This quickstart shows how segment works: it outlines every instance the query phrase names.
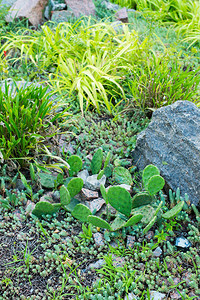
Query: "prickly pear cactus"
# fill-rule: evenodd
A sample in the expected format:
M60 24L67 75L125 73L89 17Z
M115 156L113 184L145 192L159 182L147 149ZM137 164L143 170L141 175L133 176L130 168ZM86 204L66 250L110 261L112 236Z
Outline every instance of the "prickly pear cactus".
M98 174L102 166L103 158L103 152L101 148L99 148L95 153L92 159L91 164L91 168L92 174Z
M82 179L80 178L72 178L69 182L67 186L68 191L69 191L71 198L72 198L80 192L83 187L84 184Z
M100 187L101 194L107 205L108 202L107 199L107 192L105 187L102 183Z
M60 201L62 206L65 206L69 204L71 200L71 196L67 188L63 185L62 185L60 189Z
M168 211L162 215L163 218L168 219L175 217L183 208L185 202L184 201L180 201L178 204Z
M125 189L121 187L117 186L113 186L109 188L107 194L107 199L111 206L121 213L127 216L130 216L132 205L132 200L129 192Z
M136 214L132 216L124 225L124 227L127 227L132 226L139 222L143 217L143 215L141 214Z
M155 195L163 188L165 184L165 180L160 176L159 175L155 175L151 177L148 182L146 186L147 191L148 191L151 196Z
M132 215L138 214L142 214L143 216L143 218L141 220L142 223L147 224L152 220L155 214L155 209L150 205L146 205L138 208L133 209L131 212Z
M95 216L89 215L87 219L89 223L90 223L95 226L98 227L106 229L110 231L112 231L112 229L108 222L107 222L99 217Z
M150 230L157 220L157 216L154 216L153 218L147 225L143 230L143 234L145 234Z
M88 216L92 214L89 208L86 206L82 204L77 204L71 213L73 217L74 217L79 220L83 222L87 222Z
M76 155L71 155L67 161L67 162L70 166L69 172L69 176L71 177L75 175L81 170L82 166L82 161L80 157Z
M132 208L134 208L145 205L150 204L152 202L153 198L149 193L145 192L140 192L136 194L132 199Z
M133 182L132 177L130 173L126 168L119 166L120 167L115 167L113 171L113 179L114 179L116 183L121 184L125 184L132 185Z
M126 221L125 221L119 217L116 217L112 223L111 226L113 231L115 231L120 229L125 226Z
M33 214L39 218L43 216L41 215L52 215L52 214L57 212L60 208L60 205L55 205L50 203L46 201L41 201L37 203L36 204L36 205L32 212L32 214Z
M146 190L146 187L150 178L155 175L160 175L160 173L159 169L155 166L150 164L151 165L146 166L144 170L143 171L142 176L142 180L145 188Z

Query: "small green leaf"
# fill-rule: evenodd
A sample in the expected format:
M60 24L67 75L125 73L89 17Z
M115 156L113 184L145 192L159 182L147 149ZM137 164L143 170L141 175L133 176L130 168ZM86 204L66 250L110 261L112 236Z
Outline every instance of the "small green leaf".
M104 170L101 170L98 175L97 178L97 180L100 180L104 174Z
M82 161L80 157L76 155L71 155L67 161L68 164L70 165L69 174L70 177L75 175L81 170L82 166Z

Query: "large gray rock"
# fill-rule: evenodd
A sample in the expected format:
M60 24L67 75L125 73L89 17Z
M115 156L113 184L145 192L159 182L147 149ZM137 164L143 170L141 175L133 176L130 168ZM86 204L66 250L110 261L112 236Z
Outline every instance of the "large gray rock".
M177 101L176 103L159 109L153 113L152 121L146 129L138 135L137 140L136 147L133 153L134 162L141 170L148 164L155 164L159 169L166 182L166 189L176 190L179 186L183 197L186 192L188 194L190 201L196 205L200 202L200 111L196 106L196 105L188 101Z

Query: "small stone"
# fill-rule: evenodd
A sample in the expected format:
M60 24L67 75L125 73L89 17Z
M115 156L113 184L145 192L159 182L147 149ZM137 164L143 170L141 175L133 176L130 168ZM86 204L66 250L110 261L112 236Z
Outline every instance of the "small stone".
M87 179L89 176L88 170L85 169L85 170L78 172L77 177L81 178L83 181L85 185Z
M60 192L59 191L55 191L54 193L53 191L52 197L55 202L59 203L60 201Z
M148 232L145 236L146 239L150 241L153 237L154 236L154 232L152 231L148 231Z
M101 268L104 263L105 265L105 260L103 259L101 259L99 260L94 263L92 263L88 266L86 270L89 269L100 269Z
M110 244L111 247L116 248L118 247L118 245L115 241L111 241Z
M25 211L25 213L28 217L30 215L35 207L35 203L29 200L28 200L26 204Z
M182 299L182 296L176 291L174 291L170 293L170 299Z
M155 291L151 291L150 294L150 299L153 300L160 300L165 299L166 295L162 293Z
M99 211L104 204L105 204L105 200L101 198L97 198L99 199L96 199L88 203L88 205L93 215L93 212L95 212Z
M83 196L84 200L89 200L98 198L98 192L83 188L82 188L81 192L81 196Z
M157 257L161 256L162 252L162 249L159 247L157 247L153 252L153 256L156 257Z
M97 232L93 234L94 241L97 246L104 246L104 239L102 234L98 232Z
M175 246L183 248L187 248L191 247L191 243L185 238L181 237L179 237L176 239Z
M58 1L54 0L50 0L50 1L52 7L52 11L58 11L66 9L67 7L66 2L65 4L64 0L63 1L63 3L59 3L61 2L57 0Z
M127 239L126 248L133 248L134 247L135 239L136 239L135 236L127 235Z
M132 293L130 293L126 296L125 296L124 300L137 300L138 298Z
M87 15L87 16L91 15L95 15L95 6L92 0L65 0L65 1L67 5L67 9L72 11L76 17L80 17L82 15Z
M65 10L61 10L63 11L54 11L52 12L51 21L58 23L68 22L75 17L73 13L73 12Z
M115 255L112 255L113 266L116 267L124 267L125 263L125 258L123 257L119 257Z
M118 20L124 23L128 23L128 16L126 8L125 7L123 8L118 11L117 12L115 15Z
M3 164L4 162L4 160L2 152L0 150L0 163Z
M45 194L41 197L40 196L40 201L46 201L50 203L54 203L53 198L53 192L49 192Z
M100 180L97 180L97 178L98 174L94 174L96 175L88 176L85 183L85 187L87 188L96 191L94 190L98 190L100 189L100 185L102 184L105 185L106 181L106 177L104 174Z
M114 4L107 1L103 1L102 4L103 5L109 10L115 11L119 9L119 5L118 4Z
M131 185L123 184L119 184L121 185L114 185L120 187L121 187L125 189L129 192L131 192ZM107 192L109 188L113 186L108 186L106 189Z

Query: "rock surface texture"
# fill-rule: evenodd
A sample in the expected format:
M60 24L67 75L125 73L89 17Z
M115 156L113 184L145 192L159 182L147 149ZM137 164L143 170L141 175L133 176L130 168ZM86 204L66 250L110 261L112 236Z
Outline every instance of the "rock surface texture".
M94 15L95 13L95 6L92 0L65 0L66 4L67 4L67 8L68 10L72 10L75 16L78 17L81 15Z
M133 153L133 159L135 164L142 170L148 164L155 164L159 169L166 182L166 189L176 190L179 186L181 191L181 197L187 192L190 202L196 205L200 203L200 109L197 108L196 105L188 101L177 101L176 103L159 109L153 113L152 121L146 129L138 135L137 140L136 147Z
M27 1L21 0L17 0L12 6L9 11L8 15L6 16L6 20L7 22L11 22L16 18L27 18L32 25L34 26L38 26L42 20L43 16L43 12L45 5L47 5L48 0L25 0Z

